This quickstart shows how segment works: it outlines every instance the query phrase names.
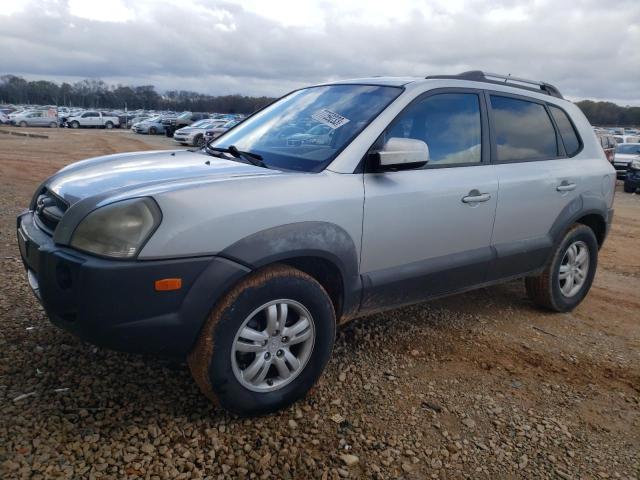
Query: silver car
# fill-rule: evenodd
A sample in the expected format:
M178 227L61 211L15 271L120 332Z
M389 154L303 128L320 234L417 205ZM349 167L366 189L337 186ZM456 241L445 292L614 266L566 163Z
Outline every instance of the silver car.
M53 323L95 344L115 349L186 357L194 378L205 395L227 409L246 416L280 409L304 395L318 379L330 357L337 326L355 317L522 277L532 303L556 312L569 312L587 296L595 274L599 251L610 228L616 175L582 112L549 84L476 72L420 78L372 78L344 81L297 90L258 112L199 151L161 151L108 155L69 165L45 181L34 194L28 209L18 217L18 240L29 283ZM321 124L333 130L327 143L288 142L290 129L309 129Z
M55 128L59 126L58 116L52 115L47 111L43 110L35 110L33 111L28 111L13 117L11 122L15 125L22 127L48 127Z
M174 132L173 140L183 145L200 146L200 147L204 145L205 139L204 135L207 130L212 129L221 124L221 122L209 119L204 119L195 122L188 126L179 129Z

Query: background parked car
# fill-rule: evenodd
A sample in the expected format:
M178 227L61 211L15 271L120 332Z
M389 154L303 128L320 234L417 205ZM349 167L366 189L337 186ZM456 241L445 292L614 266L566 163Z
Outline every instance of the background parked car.
M217 138L231 128L241 122L241 120L234 119L223 124L212 128L205 131L205 141L207 142L216 138Z
M626 177L631 161L640 159L640 142L636 143L629 143L619 144L616 149L616 157L613 165L616 170L617 178L622 179Z
M628 193L632 193L637 192L640 188L640 155L638 158L630 162L628 168L624 183L624 191Z
M188 126L197 121L205 119L209 119L209 114L201 112L184 112L176 117L166 118L162 121L165 128L165 133L167 137L172 137L174 132L180 128Z
M36 110L32 111L27 111L13 117L11 122L15 125L22 127L32 126L45 127L51 127L53 128L58 127L58 119L56 115L52 116L49 111L41 110Z
M208 130L219 126L224 122L205 119L196 122L186 127L181 128L174 132L173 139L177 142L183 145L202 146L205 142L204 134Z
M68 117L66 123L70 128L91 127L105 128L109 129L120 126L120 122L118 117L114 115L96 111L87 111L77 115Z
M148 134L152 135L164 133L163 117L159 115L154 117L149 118L141 122L134 123L132 127L133 132L140 134Z
M617 143L613 135L606 133L598 133L597 135L599 139L604 151L606 156L610 163L614 164Z
M640 136L622 134L624 135L614 135L614 137L617 143L621 144L630 143L640 143Z

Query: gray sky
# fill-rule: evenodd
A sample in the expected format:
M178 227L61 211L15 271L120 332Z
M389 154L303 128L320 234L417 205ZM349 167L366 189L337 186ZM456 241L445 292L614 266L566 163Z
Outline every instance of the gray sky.
M229 1L203 0L0 0L0 74L12 73L31 78L74 81L84 78L101 78L111 83L154 84L159 90L182 89L217 94L235 93L277 96L300 86L334 79L376 75L422 75L452 73L477 69L548 81L572 99L606 99L620 104L640 105L640 0L427 0L251 0Z

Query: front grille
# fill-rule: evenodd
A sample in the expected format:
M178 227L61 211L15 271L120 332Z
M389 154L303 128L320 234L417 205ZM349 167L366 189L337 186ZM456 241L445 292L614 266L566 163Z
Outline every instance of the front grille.
M38 195L35 207L35 216L38 226L52 236L58 224L68 207L66 203L52 192L45 188L44 188L40 195Z

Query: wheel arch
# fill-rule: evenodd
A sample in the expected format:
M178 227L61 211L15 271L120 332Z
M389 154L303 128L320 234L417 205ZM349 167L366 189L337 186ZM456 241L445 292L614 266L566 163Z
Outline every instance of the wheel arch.
M283 263L299 269L313 277L322 285L330 296L336 310L336 318L352 316L358 309L360 305L361 286L359 272L358 252L354 242L347 232L338 225L327 222L299 222L271 228L257 232L233 244L221 252L221 256L245 265L253 270L277 263Z
M583 224L591 228L597 239L599 248L603 244L607 234L608 226L607 220L609 212L609 209L604 198L600 196L582 194L577 197L566 206L560 213L549 232L555 246L561 241L565 234L574 224L578 223Z

